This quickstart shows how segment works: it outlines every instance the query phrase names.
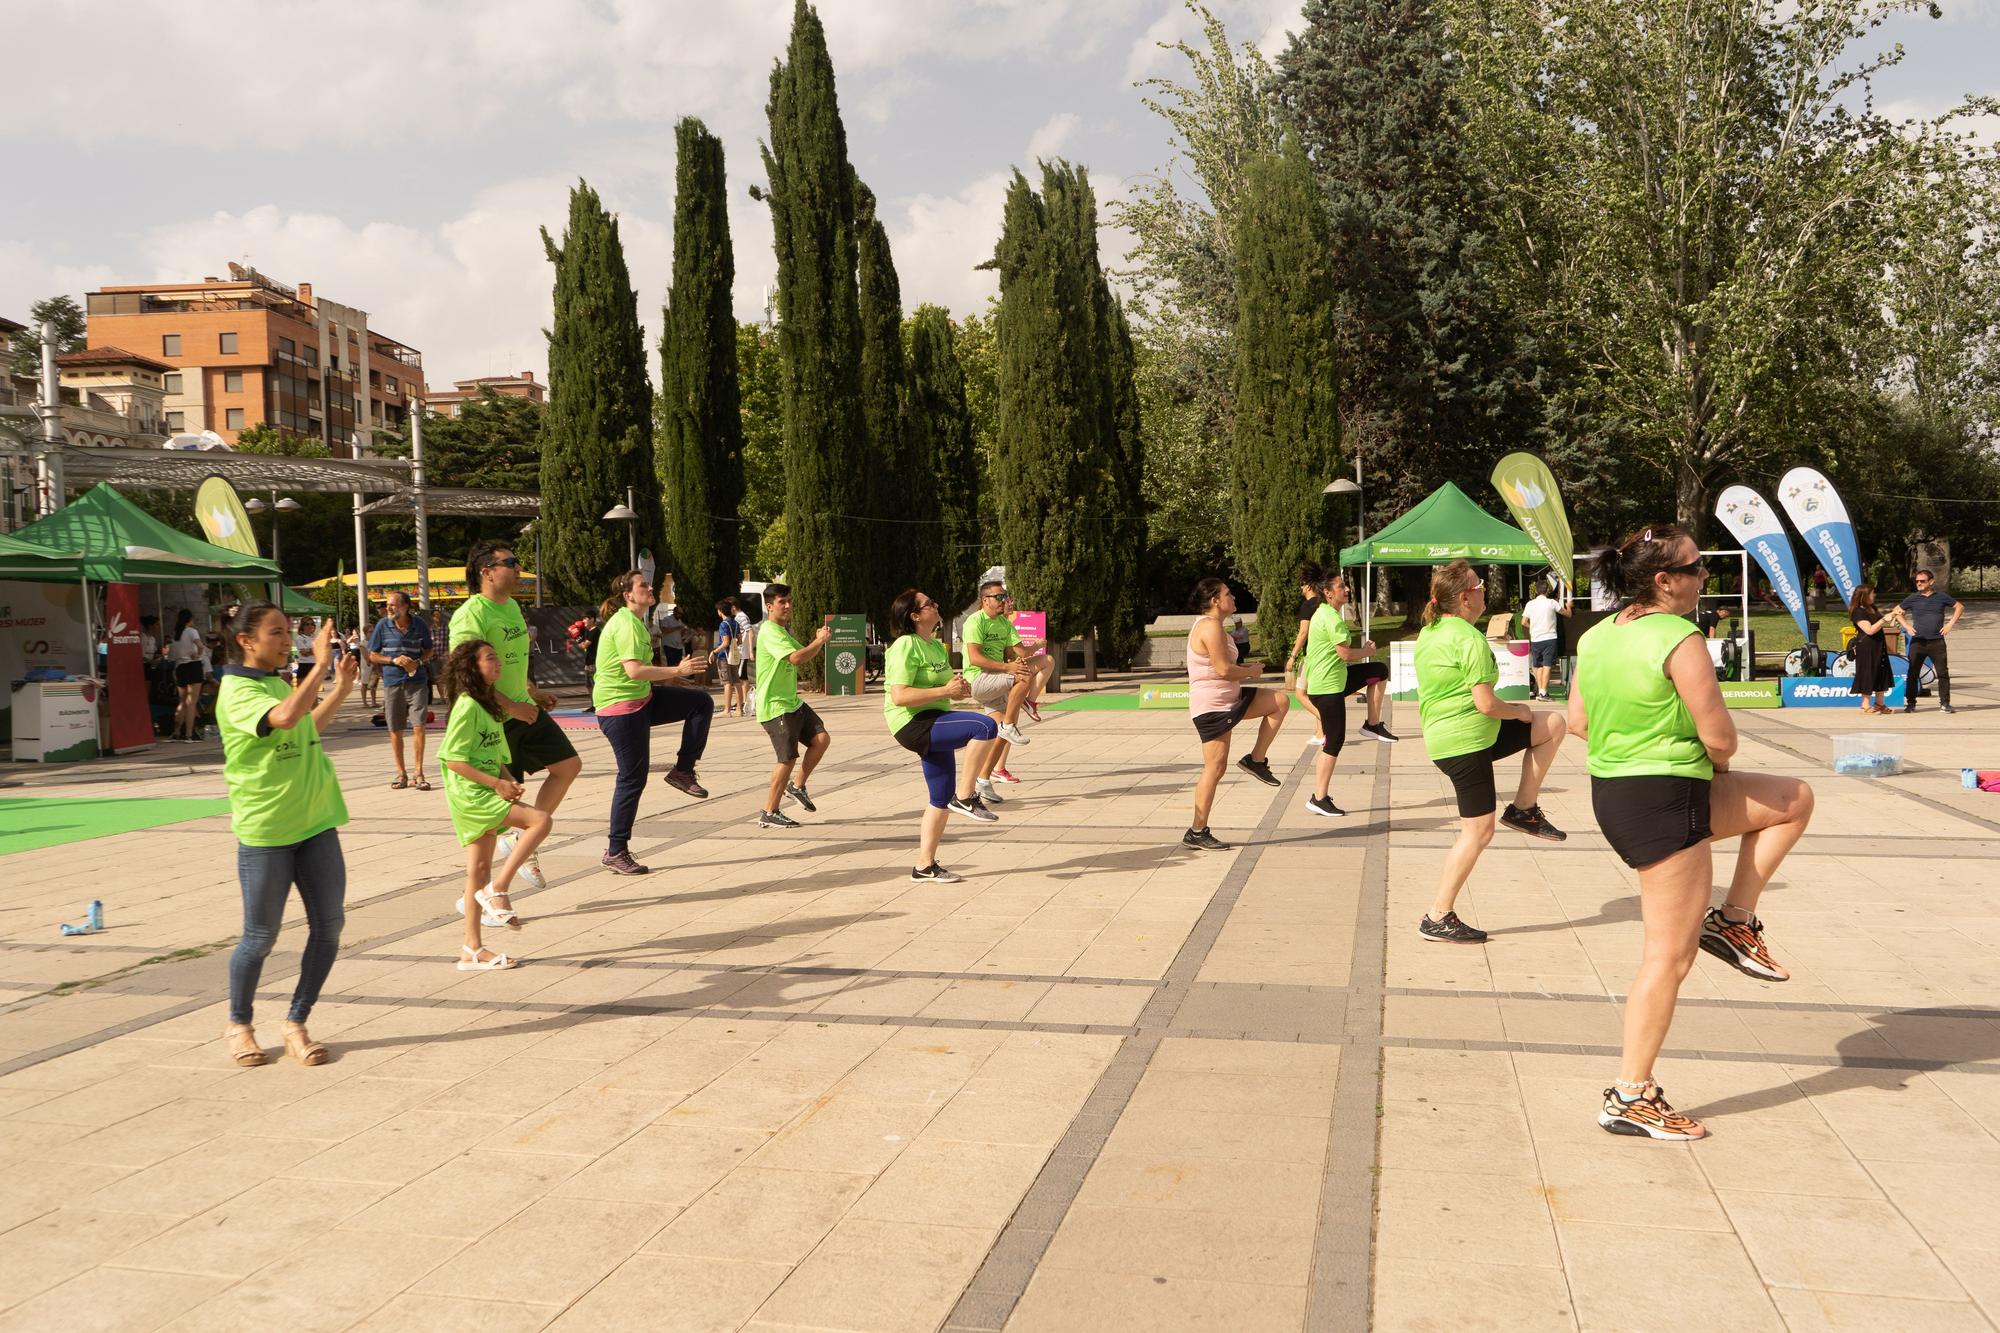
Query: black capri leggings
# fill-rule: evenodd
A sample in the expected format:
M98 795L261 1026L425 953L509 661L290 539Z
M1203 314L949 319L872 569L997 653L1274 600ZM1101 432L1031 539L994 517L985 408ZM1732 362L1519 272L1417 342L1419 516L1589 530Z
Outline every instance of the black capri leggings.
M1345 697L1365 688L1374 681L1387 679L1389 672L1387 665L1377 662L1364 662L1350 665L1345 687L1338 693L1323 694L1307 693L1317 713L1323 739L1322 752L1336 757L1344 746L1345 732Z

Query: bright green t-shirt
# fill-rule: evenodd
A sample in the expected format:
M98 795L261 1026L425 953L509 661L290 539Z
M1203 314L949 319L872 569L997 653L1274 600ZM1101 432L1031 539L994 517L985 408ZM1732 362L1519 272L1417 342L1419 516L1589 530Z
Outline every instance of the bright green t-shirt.
M592 701L595 708L647 697L653 688L651 682L632 679L623 665L628 658L650 665L654 656L651 638L643 622L627 607L621 607L604 623L599 632L595 670L592 689Z
M1477 628L1459 616L1443 615L1420 631L1412 659L1418 682L1419 712L1426 751L1431 759L1438 760L1481 751L1492 745L1498 734L1501 721L1478 711L1471 688L1478 683L1494 684L1499 673L1494 653Z
M504 720L491 714L467 693L454 700L437 757L443 770L446 804L462 843L468 843L505 824L508 803L489 787L462 776L449 767L451 761L463 762L492 777L504 776L511 752L504 733Z
M453 650L466 641L483 640L492 645L500 659L502 670L496 684L497 692L517 702L530 702L528 671L530 650L528 628L518 602L510 600L502 606L475 592L453 615L449 623L448 644Z
M1346 688L1349 664L1336 650L1353 642L1354 632L1339 609L1321 602L1310 619L1306 649L1305 678L1307 694L1339 694Z
M948 683L952 674L948 650L942 642L909 632L893 641L885 655L885 717L892 737L920 713L935 711L950 711L950 700L940 699L911 708L896 705L887 687L901 685L919 688L938 688Z
M788 658L790 654L801 650L803 646L787 628L767 618L761 626L755 640L757 690L756 694L757 718L760 724L784 716L802 706L797 691L797 668Z
M275 675L241 675L231 672L223 676L215 707L224 753L225 777L231 804L232 829L240 844L256 847L290 846L348 822L348 811L310 711L292 729L271 729L264 735L257 734L266 715L289 696L291 689Z
M1665 669L1666 660L1684 639L1700 631L1686 619L1669 613L1653 613L1619 625L1614 618L1603 620L1580 636L1577 649L1577 686L1583 696L1587 718L1587 767L1593 777L1667 775L1711 779L1714 769L1684 701Z
M983 654L990 660L1003 663L1009 661L1009 649L1022 641L1019 632L1008 618L988 615L982 610L971 613L961 624L961 642L968 648L977 641ZM962 673L969 681L976 680L986 669L975 665L968 651L964 658Z

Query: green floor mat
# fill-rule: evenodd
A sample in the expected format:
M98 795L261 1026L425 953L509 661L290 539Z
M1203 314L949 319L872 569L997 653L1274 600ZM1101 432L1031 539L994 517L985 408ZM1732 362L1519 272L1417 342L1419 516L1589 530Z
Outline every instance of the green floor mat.
M24 798L0 798L0 856L146 829L228 813L229 801L218 798Z
M1132 710L1140 707L1140 697L1136 694L1095 693L1054 700L1044 699L1040 705L1044 710L1065 711Z

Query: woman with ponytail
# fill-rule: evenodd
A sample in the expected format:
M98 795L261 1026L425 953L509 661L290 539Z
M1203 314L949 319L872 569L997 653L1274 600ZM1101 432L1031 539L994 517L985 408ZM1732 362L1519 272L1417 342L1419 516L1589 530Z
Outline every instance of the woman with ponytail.
M1211 577L1199 581L1191 602L1199 617L1190 631L1186 646L1191 720L1202 746L1203 770L1195 789L1193 821L1182 837L1183 845L1202 850L1229 850L1231 845L1215 837L1207 826L1213 799L1227 766L1233 728L1245 720L1258 719L1258 732L1249 754L1238 760L1239 768L1269 786L1281 785L1267 758L1288 710L1291 696L1282 688L1261 688L1243 683L1264 674L1261 662L1239 663L1237 650L1223 624L1236 610L1233 592L1223 579Z
M1672 1020L1679 988L1701 948L1758 980L1783 981L1789 976L1767 949L1755 911L1762 890L1804 831L1814 806L1811 789L1799 779L1729 770L1739 742L1700 633L1690 620L1707 572L1692 536L1673 526L1645 528L1597 559L1596 581L1610 584L1627 603L1616 615L1595 625L1579 639L1577 673L1568 701L1569 727L1587 742L1593 811L1607 842L1638 875L1644 936L1642 963L1624 1004L1622 1069L1603 1097L1598 1123L1612 1133L1673 1141L1706 1138L1706 1127L1671 1108L1651 1075ZM1712 906L1713 840L1742 837L1731 886L1720 908Z
M1435 570L1413 657L1418 682L1419 712L1427 755L1452 783L1461 822L1459 834L1444 858L1437 895L1418 928L1423 938L1442 942L1483 943L1488 935L1459 919L1454 902L1496 830L1497 793L1495 762L1520 753L1523 759L1515 796L1497 822L1532 837L1559 842L1568 836L1549 821L1537 803L1538 793L1567 730L1561 713L1536 713L1525 703L1498 700L1493 688L1499 673L1493 650L1476 627L1487 607L1483 582L1462 558Z
M645 874L650 870L629 854L630 836L650 766L650 730L657 725L681 721L683 728L677 760L663 781L697 800L709 795L696 778L695 767L704 752L714 709L714 699L703 689L690 688L685 682L706 676L707 656L697 653L672 666L656 666L646 619L657 600L652 578L642 570L631 570L612 579L610 595L602 602L592 697L601 732L614 751L618 771L610 811L608 844L600 863L620 875Z

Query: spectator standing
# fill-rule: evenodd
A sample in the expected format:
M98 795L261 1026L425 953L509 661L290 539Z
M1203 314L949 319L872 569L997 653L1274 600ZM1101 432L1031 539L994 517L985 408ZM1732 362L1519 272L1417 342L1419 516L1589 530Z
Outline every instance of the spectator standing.
M1856 631L1851 650L1855 673L1850 691L1861 697L1860 712L1888 714L1884 697L1893 687L1893 674L1888 660L1885 627L1897 613L1893 610L1886 615L1876 609L1874 585L1864 584L1857 587L1851 606L1851 619Z
M663 603L657 609L655 621L661 655L665 666L678 666L686 654L686 625L678 618L675 606Z
M1561 642L1560 619L1572 615L1572 606L1567 599L1558 602L1546 585L1523 607L1522 616L1527 628L1530 645L1530 662L1535 686L1533 698L1545 701L1549 699L1548 685L1551 672L1560 655Z
M1949 715L1955 711L1950 703L1950 681L1945 639L1958 622L1963 612L1963 606L1948 593L1937 589L1932 571L1920 569L1913 574L1916 591L1898 605L1908 642L1904 713L1913 713L1920 682L1920 664L1927 660L1935 667L1938 698L1943 712Z
M167 651L173 670L173 683L178 696L172 740L190 744L195 740L203 685L209 673L206 645L200 632L193 627L193 612L183 608L178 614L173 636Z
M718 619L713 650L723 688L725 717L735 715L740 705L745 716L749 713L748 697L743 681L745 633L736 616L733 600L725 599L715 605Z
M366 661L379 670L397 777L390 785L397 790L413 785L417 790L431 790L425 768L427 715L432 699L430 663L435 654L432 635L426 620L414 614L407 592L395 591L388 596L388 614L374 625L367 644ZM405 768L404 731L412 730L412 764Z

